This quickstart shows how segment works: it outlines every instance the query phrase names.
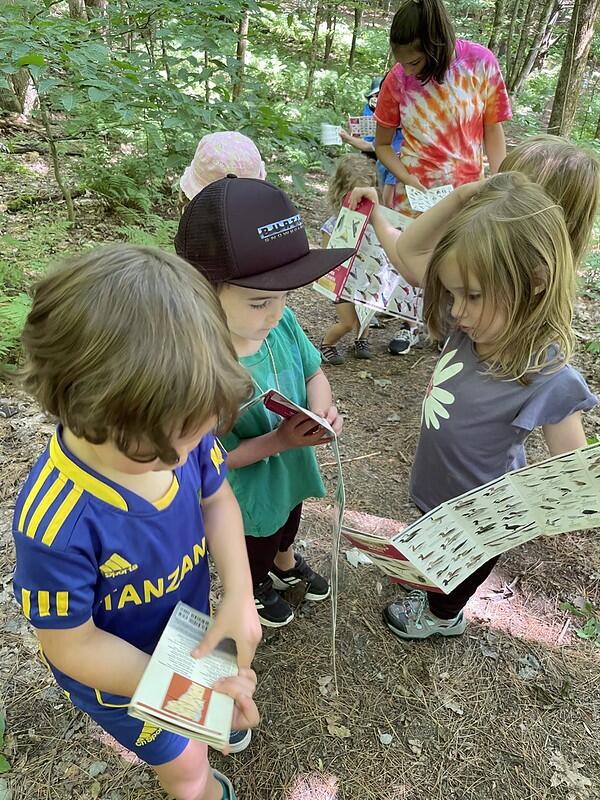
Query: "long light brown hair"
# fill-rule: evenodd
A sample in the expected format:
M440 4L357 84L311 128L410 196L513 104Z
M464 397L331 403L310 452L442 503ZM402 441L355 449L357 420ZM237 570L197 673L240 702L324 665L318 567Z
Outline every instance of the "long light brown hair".
M459 266L465 293L469 292L469 278L475 278L480 285L483 307L501 310L506 316L505 329L493 344L493 354L486 359L490 373L498 378L517 379L526 383L528 374L562 366L571 356L574 342L571 327L575 294L575 275L572 252L562 210L542 189L519 172L494 175L474 199L454 219L434 251L425 281L424 317L433 338L442 339L452 328L449 307L449 296L440 279L440 268L450 254Z
M177 257L152 248L118 244L99 248L68 261L40 281L34 289L33 304L22 335L27 360L23 372L25 388L50 412L77 435L97 445L111 440L126 455L134 454L141 442L166 464L178 460L171 439L197 431L215 416L220 430L231 429L241 402L252 392L248 375L238 363L219 301L207 281L189 264Z
M377 187L377 177L374 160L358 154L349 154L338 159L335 166L335 171L328 185L327 197L331 212L337 215L342 205L343 198L348 192L357 187L364 186Z
M403 0L394 16L390 32L390 47L395 56L398 46L411 45L417 50L425 54L426 63L418 78L424 85L434 78L439 83L443 82L447 71L454 57L455 49L455 33L446 9L442 0Z
M543 187L547 194L562 207L572 246L575 265L580 263L587 251L600 199L600 163L591 152L577 146L562 137L542 134L527 139L512 149L500 165L500 171L519 171Z

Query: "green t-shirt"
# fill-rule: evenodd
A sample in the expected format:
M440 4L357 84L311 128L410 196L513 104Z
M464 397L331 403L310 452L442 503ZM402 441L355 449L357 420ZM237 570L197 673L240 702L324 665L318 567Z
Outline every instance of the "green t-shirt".
M250 465L229 471L228 478L242 511L245 534L251 536L271 536L286 522L292 509L309 497L324 497L325 491L313 447L292 449ZM251 374L255 383L255 396L270 389L278 389L288 398L303 407L307 406L306 382L320 367L321 360L319 352L308 339L291 310L286 308L278 325L269 334L256 354L239 358L240 362ZM262 405L256 405L240 416L231 432L222 437L221 442L228 452L234 450L241 440L263 435L275 429L282 419L269 411Z

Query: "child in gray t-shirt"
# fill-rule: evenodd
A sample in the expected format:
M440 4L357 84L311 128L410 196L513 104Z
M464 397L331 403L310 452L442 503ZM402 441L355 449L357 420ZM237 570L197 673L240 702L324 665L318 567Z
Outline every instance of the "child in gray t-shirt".
M408 281L425 287L424 318L434 339L449 337L423 401L421 433L411 477L411 496L423 512L525 464L524 441L533 429L540 426L552 456L586 445L580 414L598 403L579 373L568 364L574 345L571 323L575 293L575 270L570 242L561 207L553 202L540 187L518 173L504 173L484 182L462 186L413 223L401 236L375 211L371 220L390 259ZM416 590L384 609L385 624L402 639L425 638L433 634L452 636L465 632L464 605L492 570L495 559L486 563L447 596ZM352 200L365 196L376 202L375 193L357 188Z

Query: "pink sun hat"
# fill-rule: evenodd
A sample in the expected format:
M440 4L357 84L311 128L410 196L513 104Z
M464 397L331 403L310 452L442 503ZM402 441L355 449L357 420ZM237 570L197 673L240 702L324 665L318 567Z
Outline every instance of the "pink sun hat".
M180 188L190 201L206 186L231 174L244 178L266 179L265 165L256 146L250 138L238 132L226 131L206 135L199 142L192 162L185 170L180 180Z

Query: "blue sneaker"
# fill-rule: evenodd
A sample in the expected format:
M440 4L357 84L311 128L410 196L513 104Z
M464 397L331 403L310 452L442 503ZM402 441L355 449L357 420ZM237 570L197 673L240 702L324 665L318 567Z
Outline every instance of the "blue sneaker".
M252 738L252 732L249 728L248 730L232 730L229 739L230 754L233 754L241 752L249 746Z
M212 771L215 778L222 786L223 792L222 800L237 800L237 796L234 789L233 785L229 779L224 775L218 771L213 769Z

